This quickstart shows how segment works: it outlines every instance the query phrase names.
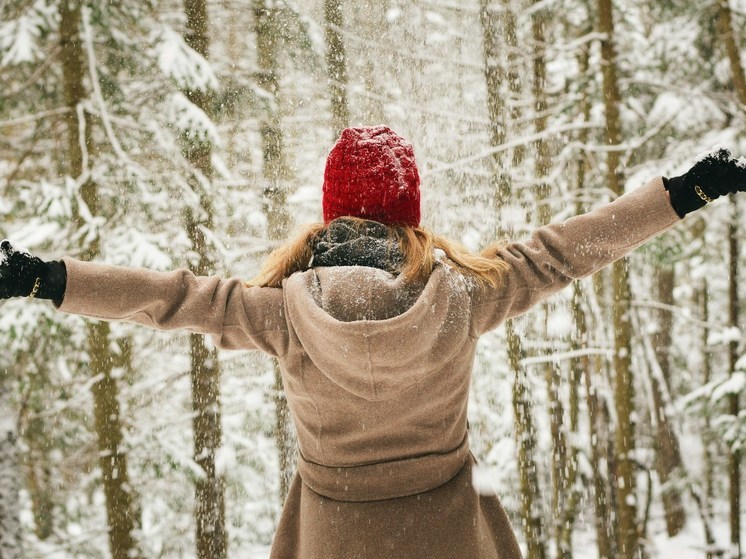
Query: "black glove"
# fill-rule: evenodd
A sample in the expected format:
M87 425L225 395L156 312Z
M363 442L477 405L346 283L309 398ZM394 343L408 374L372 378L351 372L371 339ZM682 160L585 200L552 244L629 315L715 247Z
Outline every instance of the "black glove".
M66 285L66 267L60 262L44 262L39 258L23 252L16 251L8 240L3 240L0 246L0 299L5 299L13 297L33 296L42 299L52 299L58 306L63 301Z
M665 187L670 193L671 205L679 216L683 218L686 214L702 207L708 202L712 201L720 196L739 191L746 191L746 166L733 158L727 149L721 149L709 154L700 160L685 174L677 177L663 179Z

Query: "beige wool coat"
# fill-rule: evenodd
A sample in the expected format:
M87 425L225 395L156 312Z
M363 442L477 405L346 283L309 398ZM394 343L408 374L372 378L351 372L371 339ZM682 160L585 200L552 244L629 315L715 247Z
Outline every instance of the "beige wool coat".
M59 310L100 319L129 321L160 329L184 329L210 335L219 348L261 350L279 359L285 389L299 439L299 467L286 502L272 549L272 559L367 559L400 558L516 559L522 556L506 514L497 497L477 494L470 481L474 460L468 451L467 406L471 372L479 337L505 320L518 315L571 282L599 270L678 222L660 177L592 212L537 229L528 242L507 244L499 255L510 267L500 288L483 287L459 274L445 261L439 263L425 285L406 286L400 278L379 269L361 267L315 268L289 276L280 288L247 288L241 280L196 276L185 270L164 273L63 259L68 273L66 294Z

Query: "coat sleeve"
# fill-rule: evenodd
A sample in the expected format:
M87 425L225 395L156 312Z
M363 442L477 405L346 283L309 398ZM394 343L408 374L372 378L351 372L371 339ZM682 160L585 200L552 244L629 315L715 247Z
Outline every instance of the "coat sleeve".
M63 260L67 271L67 285L60 311L109 321L127 321L162 330L184 329L190 332L211 335L216 346L227 349L257 349L278 357L286 352L288 340L282 289L274 288L246 287L243 281L237 278L199 277L187 270L164 272L79 261L65 256Z
M473 300L473 327L475 334L479 335L496 327L505 320L520 315L542 300L558 291L576 279L588 276L622 257L648 240L675 225L680 219L672 208L661 178L659 177L597 209L562 222L538 228L527 242L507 244L497 255L509 265L500 287L478 287Z

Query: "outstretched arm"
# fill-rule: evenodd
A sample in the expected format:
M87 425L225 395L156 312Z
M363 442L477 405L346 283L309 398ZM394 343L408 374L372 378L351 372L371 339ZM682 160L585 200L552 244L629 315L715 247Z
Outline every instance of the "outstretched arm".
M701 159L684 175L670 179L658 178L602 207L559 223L538 228L527 242L509 244L497 254L510 266L499 288L481 287L474 298L473 323L476 333L480 334L497 326L504 320L522 314L540 301L562 289L574 280L588 276L622 257L648 240L676 224L684 215L703 206L720 195L746 189L746 171L725 149Z
M273 355L283 354L288 343L282 290L273 288L247 288L238 278L199 277L187 270L164 272L85 262L66 257L59 262L44 262L33 256L15 251L6 240L3 245L6 263L0 263L0 297L32 295L53 300L61 311L104 320L128 321L163 330L183 329L193 332L211 335L217 346L232 349L259 349Z

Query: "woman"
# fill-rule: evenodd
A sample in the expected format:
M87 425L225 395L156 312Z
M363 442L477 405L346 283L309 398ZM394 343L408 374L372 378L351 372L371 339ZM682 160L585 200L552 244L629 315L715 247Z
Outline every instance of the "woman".
M746 189L746 171L724 149L703 159L684 175L670 179L658 178L590 213L537 229L528 242L493 246L476 256L420 227L419 177L411 145L386 127L346 129L329 154L324 175L323 221L272 254L256 279L246 285L239 280L196 276L185 270L166 273L81 262L70 258L48 263L2 244L5 261L0 267L0 297L25 296L52 299L61 311L107 320L126 320L161 329L183 329L211 335L219 348L257 349L279 358L288 402L298 431L299 467L284 507L272 550L272 558L447 558L514 559L522 555L498 497L478 495L471 484L472 457L468 447L467 404L471 370L479 337L577 279L601 269L720 195Z

